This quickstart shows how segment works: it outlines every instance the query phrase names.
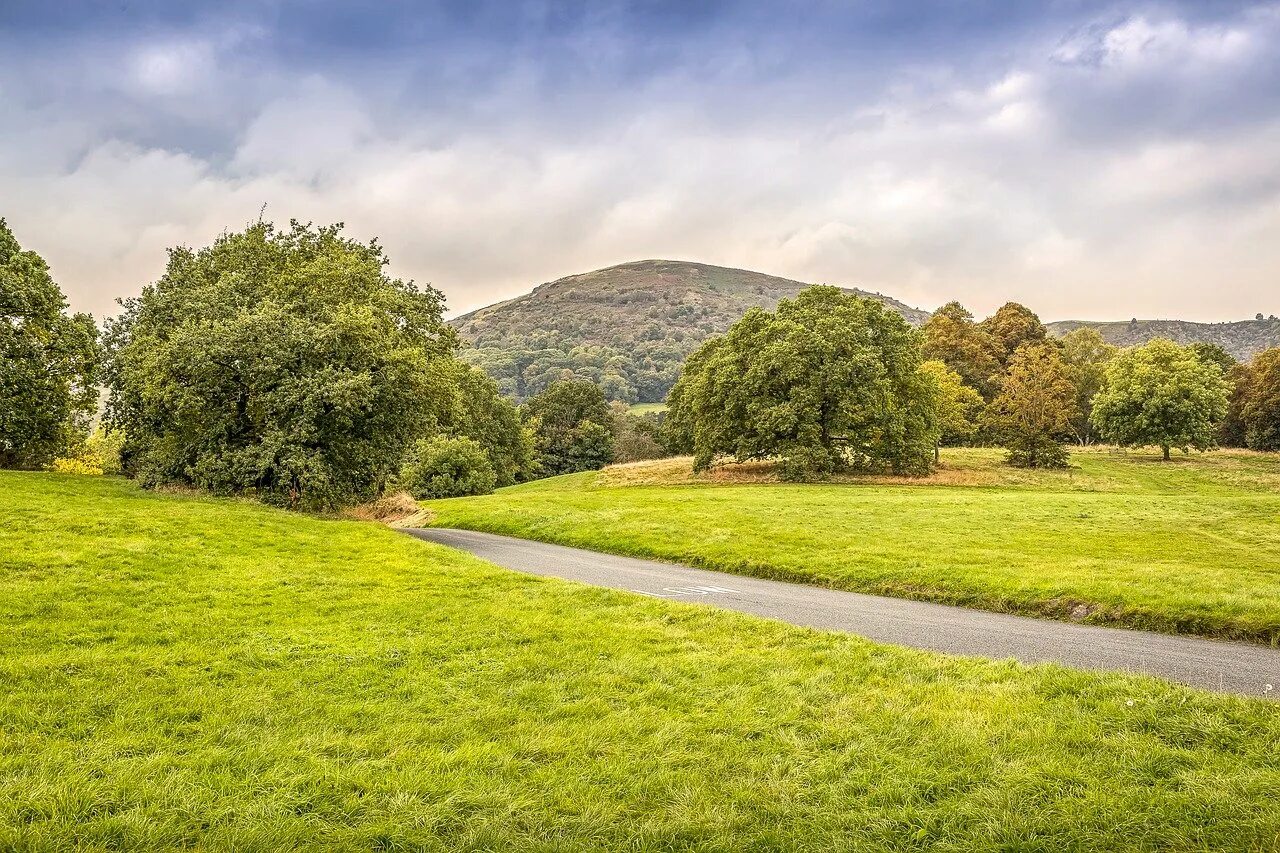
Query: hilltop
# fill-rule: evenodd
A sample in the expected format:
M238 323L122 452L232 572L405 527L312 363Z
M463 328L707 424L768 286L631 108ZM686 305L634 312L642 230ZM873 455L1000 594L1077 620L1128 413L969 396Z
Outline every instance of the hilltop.
M587 378L601 384L609 398L630 403L662 401L677 377L685 358L709 337L723 333L752 306L772 309L810 284L754 271L674 260L642 260L566 277L537 286L528 294L467 313L450 321L470 348L463 351L463 358L491 373L507 395L524 399L558 378ZM1264 349L1280 345L1280 319L1273 318L1221 323L1203 323L1175 320L1141 320L1109 322L1067 320L1047 323L1050 333L1059 336L1081 327L1095 328L1112 344L1129 347L1161 336L1182 343L1209 342L1218 344L1238 359L1245 360ZM927 320L929 313L882 294L844 287L848 292L879 300L916 326Z
M677 377L684 359L707 338L723 332L753 306L773 310L781 299L795 296L807 283L751 271L683 261L642 260L566 277L538 286L529 294L465 314L450 322L473 348L463 356L498 379L504 392L520 398L537 392L554 379L572 375L600 382L612 400L661 402ZM877 293L845 288L849 292L879 300L918 326L929 314Z
M1181 344L1204 342L1218 344L1238 360L1247 360L1262 350L1280 345L1280 319L1272 315L1270 318L1218 323L1202 323L1178 320L1138 320L1107 322L1065 320L1046 324L1051 334L1061 336L1081 327L1097 329L1109 343L1122 347L1144 343L1155 338L1166 338Z

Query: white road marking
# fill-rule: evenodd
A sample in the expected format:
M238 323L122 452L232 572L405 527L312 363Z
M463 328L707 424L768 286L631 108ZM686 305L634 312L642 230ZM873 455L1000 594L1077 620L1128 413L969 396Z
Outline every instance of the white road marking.
M664 587L661 592L652 592L641 590L630 590L643 595L663 598L676 597L684 595L706 595L730 593L734 593L738 591L722 587L701 585L699 586L677 587Z

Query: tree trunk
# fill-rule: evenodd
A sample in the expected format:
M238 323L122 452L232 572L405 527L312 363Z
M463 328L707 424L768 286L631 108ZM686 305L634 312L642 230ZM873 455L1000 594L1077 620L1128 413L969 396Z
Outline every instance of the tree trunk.
M1162 445L1163 455L1164 461L1170 461L1171 458L1170 453L1170 447L1167 445Z
M940 461L940 445L936 444L935 445L934 461L937 465Z

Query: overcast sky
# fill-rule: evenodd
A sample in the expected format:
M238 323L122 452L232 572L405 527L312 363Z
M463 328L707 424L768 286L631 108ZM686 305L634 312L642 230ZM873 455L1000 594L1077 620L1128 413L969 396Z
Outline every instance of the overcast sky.
M167 246L202 245L257 218L344 221L351 236L381 239L395 274L442 288L454 313L518 294L543 281L628 260L673 257L749 268L808 281L862 286L928 309L958 298L981 316L1008 299L1023 301L1047 319L1155 317L1220 320L1280 312L1280 3L906 2L544 2L336 3L0 0L0 210L24 246L44 255L75 307L101 316L162 272Z

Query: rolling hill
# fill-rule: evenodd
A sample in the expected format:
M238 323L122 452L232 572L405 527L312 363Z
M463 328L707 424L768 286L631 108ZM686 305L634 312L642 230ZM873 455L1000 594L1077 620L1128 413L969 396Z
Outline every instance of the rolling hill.
M450 321L468 345L462 356L497 379L504 393L519 399L535 394L557 379L575 377L599 382L609 398L629 403L662 401L676 379L685 358L707 338L723 332L753 306L773 309L781 299L795 296L807 283L746 270L673 260L642 260L570 276L537 286L528 294L465 314ZM1082 326L1097 328L1109 342L1125 347L1163 336L1181 343L1216 342L1238 359L1246 359L1263 349L1280 345L1280 320L1274 317L1226 323L1202 323L1174 320L1102 322L1070 320L1048 323L1050 333L1059 336ZM884 295L846 287L848 291L879 300L918 326L930 315Z
M1144 343L1155 338L1166 338L1181 344L1204 342L1218 344L1238 360L1247 360L1262 350L1280 345L1280 319L1274 316L1270 318L1218 323L1205 323L1177 320L1138 320L1111 322L1083 321L1058 321L1046 324L1051 334L1057 336L1064 335L1077 328L1086 327L1096 329L1110 343L1123 347Z
M794 296L809 284L746 270L670 260L643 260L567 277L537 286L531 293L460 316L450 322L472 347L463 356L497 378L504 392L519 398L534 394L556 379L572 376L599 381L610 398L630 402L662 401L678 375L684 359L708 337L722 333L754 305L773 309L781 299ZM848 288L852 292L880 300L914 324L921 324L929 314L879 294Z

